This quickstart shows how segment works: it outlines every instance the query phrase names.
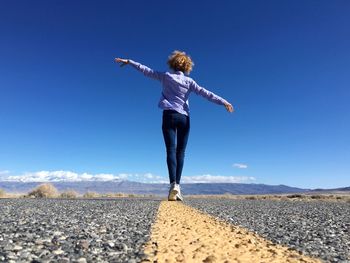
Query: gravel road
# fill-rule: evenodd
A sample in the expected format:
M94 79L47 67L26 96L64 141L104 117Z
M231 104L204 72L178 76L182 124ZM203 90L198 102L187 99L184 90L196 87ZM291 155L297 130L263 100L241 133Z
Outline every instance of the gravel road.
M81 263L88 262L138 262L144 257L141 247L149 238L150 228L154 221L159 206L160 200L135 199L97 200L27 199L0 199L0 262L77 262Z
M242 226L278 244L285 244L304 253L304 254L318 257L322 259L326 262L350 262L350 203L323 202L281 201L257 200L197 199L188 199L184 202L193 207L234 224Z
M80 262L138 262L143 258L142 245L148 241L151 226L154 222L161 199L130 199L97 199L93 200L83 199L72 200L54 199L0 199L0 262ZM196 199L187 199L185 203L200 210L251 230L276 243L284 244L310 255L322 258L326 262L350 262L350 203L254 200Z

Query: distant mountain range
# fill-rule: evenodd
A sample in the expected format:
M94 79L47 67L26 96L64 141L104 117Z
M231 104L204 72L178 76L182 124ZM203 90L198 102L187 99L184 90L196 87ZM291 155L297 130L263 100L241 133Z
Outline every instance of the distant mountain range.
M182 190L184 194L193 195L201 194L205 195L218 194L226 194L224 193L245 195L250 194L275 194L298 193L303 193L313 191L350 191L350 187L346 187L337 189L305 189L281 185L250 184L234 183L192 183L188 184L182 184ZM166 195L168 192L168 184L157 184L145 183L123 180L97 181L62 181L50 182L60 191L73 190L81 194L90 191L100 193L124 193L143 194ZM34 188L43 182L29 182L7 181L0 181L0 189L2 189L9 193L27 193Z
M343 188L339 188L325 189L316 189L310 190L313 192L322 192L320 193L325 192L350 192L350 187L341 187Z

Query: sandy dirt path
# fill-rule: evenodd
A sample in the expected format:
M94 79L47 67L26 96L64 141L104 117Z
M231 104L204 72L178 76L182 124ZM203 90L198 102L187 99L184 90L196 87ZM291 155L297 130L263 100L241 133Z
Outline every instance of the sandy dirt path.
M227 263L232 262L248 263L257 262L321 262L320 260L302 255L298 252L287 247L275 244L263 238L240 227L228 224L213 217L203 213L180 202L174 202L162 201L159 208L155 224L152 227L152 232L150 241L145 246L145 252L148 256L148 259L142 262L156 262L160 263L165 262L169 263L174 262L202 262L206 263L215 262L223 262Z

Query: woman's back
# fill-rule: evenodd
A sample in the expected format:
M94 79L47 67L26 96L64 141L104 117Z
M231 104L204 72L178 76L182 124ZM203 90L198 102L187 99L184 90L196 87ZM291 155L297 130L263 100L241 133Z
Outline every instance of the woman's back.
M160 100L159 105L162 109L175 109L185 111L187 114L189 111L188 99L191 91L191 82L193 82L192 78L185 76L181 71L177 71L172 73L170 72L165 72L163 77L162 84L163 88ZM186 113L180 112L184 114Z

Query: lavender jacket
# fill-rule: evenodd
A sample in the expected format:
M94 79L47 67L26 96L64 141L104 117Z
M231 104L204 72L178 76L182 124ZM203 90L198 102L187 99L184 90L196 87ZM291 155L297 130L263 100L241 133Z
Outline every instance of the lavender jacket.
M210 91L209 91L204 88L199 86L193 79L189 77L184 75L183 71L169 72L161 72L155 71L146 66L132 60L129 60L129 64L141 72L146 76L160 81L163 87L160 100L158 105L161 109L168 110L174 110L182 114L189 116L189 104L188 99L191 92L195 92L197 94L202 96L210 101L220 105L224 105L228 103L228 102L219 96Z

